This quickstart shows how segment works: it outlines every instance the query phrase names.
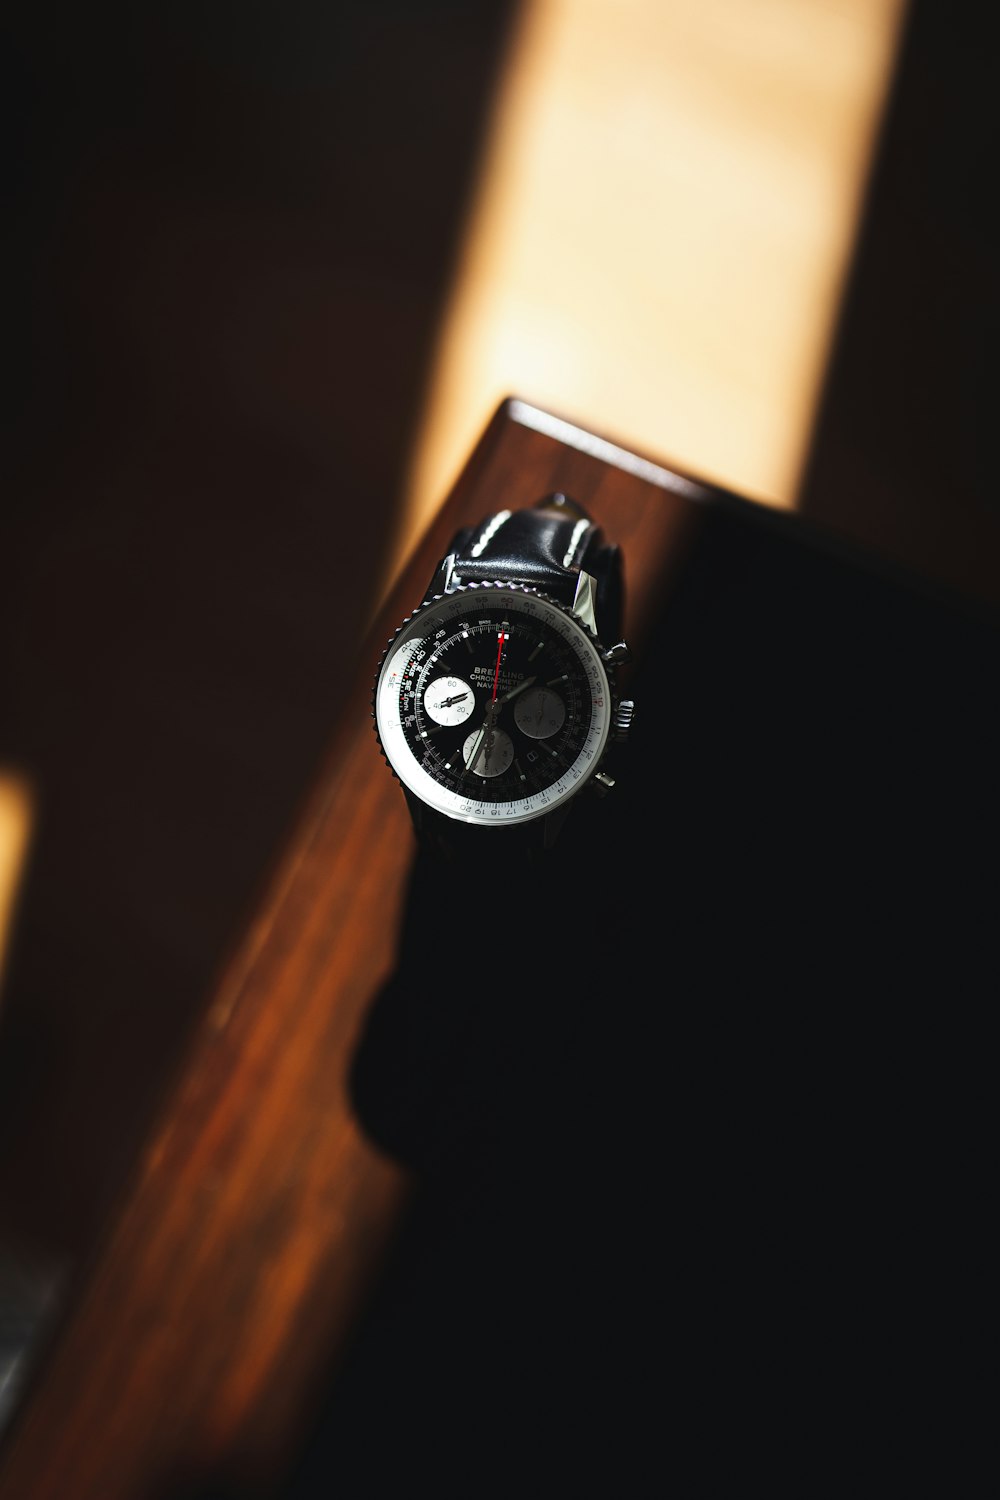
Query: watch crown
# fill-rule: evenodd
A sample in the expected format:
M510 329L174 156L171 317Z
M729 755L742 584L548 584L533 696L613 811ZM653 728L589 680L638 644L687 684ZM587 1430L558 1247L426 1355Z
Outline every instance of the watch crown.
M605 663L613 666L622 665L630 659L631 653L625 641L619 641L610 647L604 654Z
M616 741L620 742L626 740L630 731L634 712L634 700L628 699L621 699L615 710L613 724L613 735Z

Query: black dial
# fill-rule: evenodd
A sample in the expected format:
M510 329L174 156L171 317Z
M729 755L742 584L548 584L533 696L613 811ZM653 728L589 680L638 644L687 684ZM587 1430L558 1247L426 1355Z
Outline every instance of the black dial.
M383 659L376 686L376 726L386 757L403 783L442 813L473 822L518 822L541 816L572 794L597 767L607 743L611 706L610 686L598 644L569 610L530 590L514 586L482 585L458 589L423 606L400 630Z

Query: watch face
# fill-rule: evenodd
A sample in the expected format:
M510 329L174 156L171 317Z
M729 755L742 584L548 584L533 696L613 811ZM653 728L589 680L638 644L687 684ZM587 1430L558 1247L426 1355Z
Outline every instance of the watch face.
M609 681L596 642L567 609L524 587L485 584L464 587L422 606L400 629L382 659L375 690L376 730L385 755L398 778L420 799L447 816L473 823L510 825L543 816L574 794L598 766L607 744L612 708Z

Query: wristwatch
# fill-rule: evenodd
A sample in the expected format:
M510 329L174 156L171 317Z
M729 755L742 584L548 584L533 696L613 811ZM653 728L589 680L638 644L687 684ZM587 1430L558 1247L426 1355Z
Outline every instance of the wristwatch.
M567 814L587 791L606 793L615 783L608 764L612 748L627 736L634 704L616 692L616 672L630 654L620 635L623 595L622 555L578 503L559 492L522 508L499 511L455 536L418 606L394 633L378 663L372 703L374 727L383 756L402 786L420 845L454 860L502 848L533 857L551 849Z

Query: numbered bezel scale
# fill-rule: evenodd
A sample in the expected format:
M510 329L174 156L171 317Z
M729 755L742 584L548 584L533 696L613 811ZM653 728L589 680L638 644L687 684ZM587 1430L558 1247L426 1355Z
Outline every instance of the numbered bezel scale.
M613 716L614 674L602 660L603 645L567 606L530 587L497 582L462 585L426 601L398 628L380 660L373 696L373 718L381 751L397 779L420 800L449 818L474 824L511 826L545 816L577 794L598 770L608 747Z

